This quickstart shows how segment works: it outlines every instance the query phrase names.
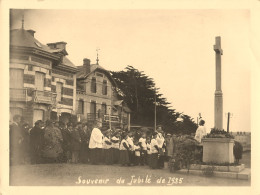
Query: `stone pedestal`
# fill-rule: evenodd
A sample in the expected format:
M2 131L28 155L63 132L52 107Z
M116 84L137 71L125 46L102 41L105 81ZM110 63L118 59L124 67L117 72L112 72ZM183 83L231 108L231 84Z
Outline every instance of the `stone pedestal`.
M233 153L234 139L226 138L204 138L203 140L202 138L203 150L203 162L208 163L212 162L217 163L234 163L234 157Z

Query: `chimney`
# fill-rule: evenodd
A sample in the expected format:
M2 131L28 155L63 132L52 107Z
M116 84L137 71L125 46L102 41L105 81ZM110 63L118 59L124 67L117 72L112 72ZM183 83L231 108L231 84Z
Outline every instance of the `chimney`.
M66 44L68 43L64 42L57 42L55 43L47 43L48 46L52 49L62 49L66 50Z
M64 42L57 42L56 44L56 48L62 49L66 50L66 44L68 43Z
M28 30L26 31L31 34L32 37L33 35L33 38L36 31L32 30Z
M90 72L90 59L84 58L83 61L83 69L85 74L91 73Z

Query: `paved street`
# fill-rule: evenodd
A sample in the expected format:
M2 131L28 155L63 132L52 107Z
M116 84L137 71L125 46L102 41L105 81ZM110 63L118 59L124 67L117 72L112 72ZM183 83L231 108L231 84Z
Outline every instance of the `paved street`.
M101 185L120 186L124 185L135 186L151 185L156 186L250 186L250 181L219 178L213 178L191 175L171 173L167 169L159 170L151 170L146 166L124 167L117 165L108 166L104 165L71 164L41 164L39 165L23 165L11 167L11 174L10 185L35 186L58 186L62 185L69 186L77 185L82 186L94 186Z

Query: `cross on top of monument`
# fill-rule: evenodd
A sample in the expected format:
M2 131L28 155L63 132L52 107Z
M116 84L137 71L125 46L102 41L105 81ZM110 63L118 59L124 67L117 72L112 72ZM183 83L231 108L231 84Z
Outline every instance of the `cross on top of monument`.
M223 54L223 50L221 48L221 37L219 36L218 35L215 39L214 51L221 54L222 56Z

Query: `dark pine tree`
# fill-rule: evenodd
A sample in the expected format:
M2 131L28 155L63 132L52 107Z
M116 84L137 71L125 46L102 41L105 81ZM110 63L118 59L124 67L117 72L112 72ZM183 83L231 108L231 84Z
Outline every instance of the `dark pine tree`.
M150 78L141 71L138 70L131 66L126 66L125 70L116 72L111 72L112 76L117 84L116 90L119 95L120 99L124 100L132 111L131 116L131 120L133 124L145 126L149 126L153 127L154 121L154 110L155 104L154 100L156 95L157 124L163 126L164 131L171 133L179 133L188 134L196 132L197 125L190 116L182 114L183 122L177 122L177 118L179 117L181 113L176 112L175 109L171 108L169 102L167 102L166 98L162 97L163 95L156 92L160 89L158 88L155 89L155 84L152 78Z

